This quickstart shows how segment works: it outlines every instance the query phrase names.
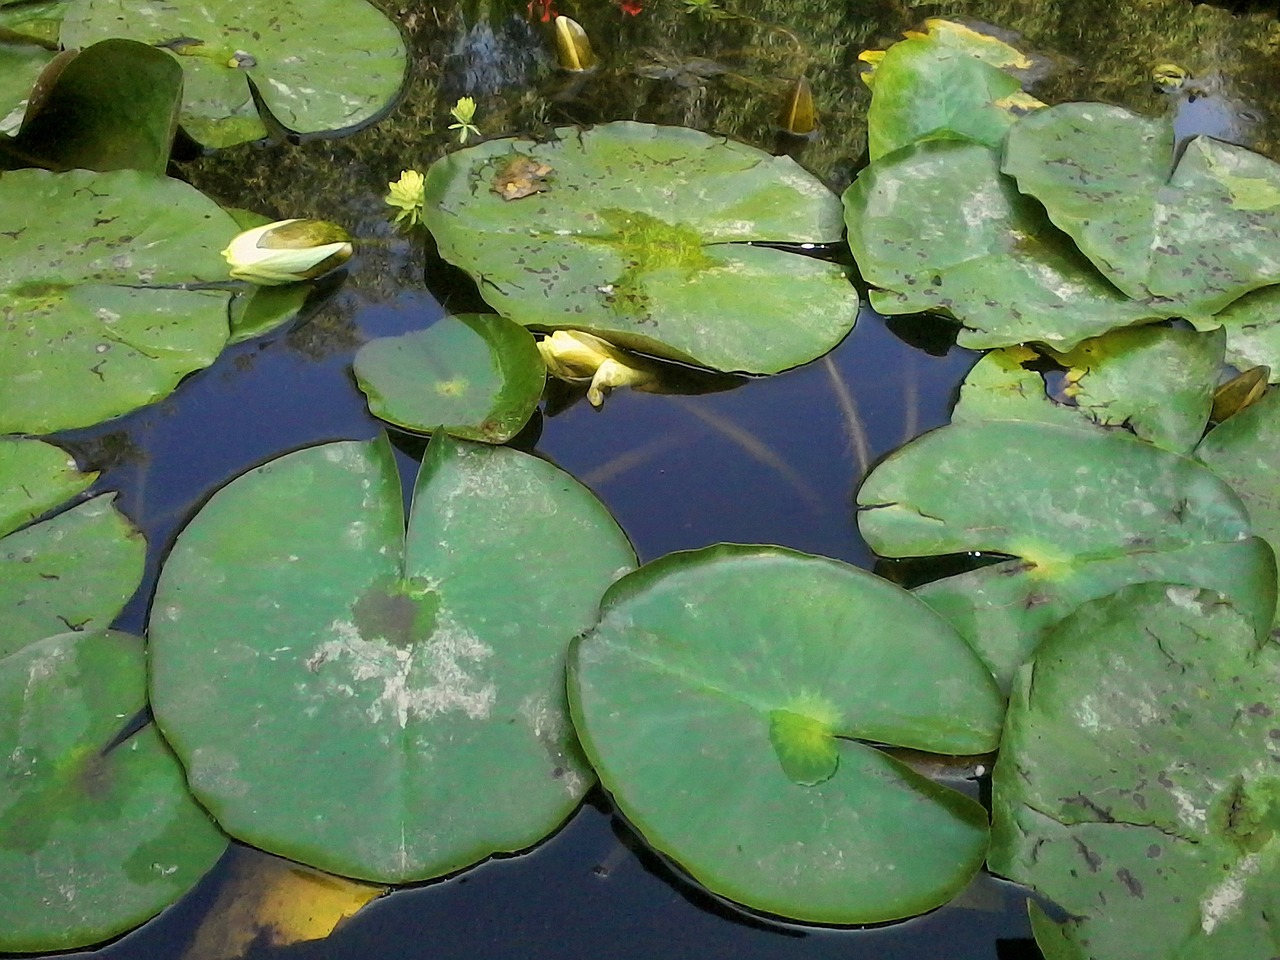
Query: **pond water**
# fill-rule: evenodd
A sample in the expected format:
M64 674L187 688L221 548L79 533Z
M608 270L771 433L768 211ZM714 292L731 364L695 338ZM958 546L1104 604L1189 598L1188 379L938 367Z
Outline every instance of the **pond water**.
M837 190L846 185L864 156L867 92L856 78L856 54L932 15L968 16L1020 31L1048 56L1043 99L1099 98L1155 111L1179 109L1180 133L1206 129L1274 154L1275 22L1182 3L1089 3L748 0L720 5L739 16L726 22L692 14L674 0L648 0L632 15L610 0L557 4L584 24L604 62L597 74L572 79L554 71L542 3L465 0L452 4L403 1L382 4L409 37L415 57L403 100L379 123L346 139L241 147L183 164L182 173L219 201L276 217L315 216L345 224L364 241L341 286L322 288L297 324L232 349L162 402L96 427L58 436L86 468L103 470L94 490L120 490L119 507L145 531L149 544L147 580L117 625L141 634L159 563L178 532L208 495L247 468L309 443L372 437L380 430L350 372L353 353L366 340L425 327L445 313L477 308L475 289L435 257L427 242L391 230L381 195L403 167L424 168L451 143L447 108L462 94L477 97L477 122L485 136L621 118L690 125L775 148L773 122L790 79L803 69L812 83L823 125L817 140L780 144ZM874 558L857 534L852 497L874 460L946 420L957 386L976 358L919 321L885 320L864 306L854 332L830 355L791 372L694 397L617 391L599 412L580 401L544 416L517 442L562 466L594 490L627 532L642 560L718 542L773 543L870 567ZM250 957L693 957L1035 958L1021 889L984 875L954 903L922 918L869 930L808 929L746 914L701 891L636 839L598 788L561 831L527 855L491 861L451 879L403 890L368 907L327 940L287 947L251 946ZM214 957L188 948L228 872L226 863L187 898L149 925L93 954L118 960ZM1153 59L1183 63L1204 79L1202 94L1178 105L1152 92L1148 76ZM410 482L422 444L400 439L400 467Z

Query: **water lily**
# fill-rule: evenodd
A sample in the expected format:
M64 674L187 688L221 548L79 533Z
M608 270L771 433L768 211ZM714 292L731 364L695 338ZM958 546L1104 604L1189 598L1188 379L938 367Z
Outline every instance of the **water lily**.
M581 73L591 70L596 66L598 59L591 47L588 36L580 24L568 17L556 16L554 23L557 55L559 66L566 71Z
M389 192L384 201L389 205L400 208L393 221L397 223L407 219L408 226L413 226L420 222L422 210L425 201L424 192L425 181L423 174L416 170L408 169L402 171L399 180L389 183Z
M626 353L607 341L588 333L571 330L560 330L541 340L538 347L550 374L565 381L578 383L589 382L587 399L595 408L601 406L607 393L612 389L623 386L642 388L658 381L656 373L637 358Z
M450 125L449 130L459 130L458 138L460 143L465 144L470 135L480 136L481 132L473 122L477 105L472 97L461 97L449 111L457 122Z
M237 234L222 254L230 266L230 277L265 286L274 286L316 278L345 263L353 252L351 237L342 227L324 220L290 219L267 224Z

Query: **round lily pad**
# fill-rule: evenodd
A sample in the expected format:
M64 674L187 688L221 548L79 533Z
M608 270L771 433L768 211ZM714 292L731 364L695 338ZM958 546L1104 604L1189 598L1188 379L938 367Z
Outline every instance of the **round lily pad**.
M0 951L59 951L98 943L142 923L186 892L222 856L228 841L186 790L181 768L151 724L117 743L121 731L145 706L146 667L142 640L124 634L98 631L51 636L0 660L0 756L5 757L5 776L0 781L0 925Z
M1018 673L994 778L991 870L1035 887L1069 915L1057 929L1044 915L1036 921L1037 937L1050 936L1056 958L1124 957L1128 960L1271 960L1280 934L1280 859L1280 649L1261 641L1250 617L1216 593L1166 584L1141 584L1085 605L1050 632L1033 661Z
M864 740L947 754L977 754L995 748L1004 701L980 661L943 620L900 588L846 564L771 547L723 546L669 555L620 580L603 598L600 622L570 649L569 692L575 725L591 763L623 813L650 844L676 861L711 891L758 910L809 921L846 924L876 922L917 914L943 903L962 888L981 865L987 842L986 815L978 804L917 774Z
M61 40L66 47L83 46L111 37L125 37L164 47L177 56L185 71L183 126L193 137L211 148L262 138L268 131L254 106L250 81L275 119L292 131L310 133L348 128L371 119L388 105L402 84L408 59L398 28L366 0L212 0L198 4L175 4L152 0L86 0L71 7L62 23Z
M793 243L838 241L841 234L840 203L821 182L790 160L698 131L621 121L581 131L563 127L549 143L504 138L455 152L433 164L426 177L424 219L445 258L480 280L479 291L500 313L536 330L581 329L628 348L724 371L772 373L802 364L832 349L856 321L858 299L845 270L835 264L746 241Z
M947 313L963 325L957 341L967 347L984 348L1038 340L1062 350L1108 330L1170 315L1158 305L1135 302L1116 290L1048 219L1036 203L1023 196L1013 180L1000 174L998 153L978 143L943 140L923 142L896 152L865 169L844 194L849 245L865 280L876 288L871 303L882 313L896 314L935 310Z
M141 533L114 507L114 494L101 495L71 508L51 518L0 538L0 606L5 627L0 633L0 658L34 641L70 630L107 629L137 589L144 573L146 543Z
M126 412L168 394L186 374L212 363L228 339L227 292L184 288L227 278L227 267L218 252L236 231L233 221L214 203L184 182L131 170L96 173L78 170L55 174L40 170L19 170L0 174L0 208L10 211L18 228L0 233L0 376L0 432L43 433L91 424Z
M59 447L34 439L6 437L0 439L0 538L90 486L97 474L80 472L73 457Z
M1170 172L1175 157L1173 121L1143 117L1119 107L1092 103L1067 103L1036 112L1015 123L1007 138L1003 170L1017 179L1019 189L1042 203L1055 224L1073 237L1080 249L1117 287L1135 300L1167 300L1168 315L1210 317L1247 292L1280 281L1280 164L1244 148L1202 136L1189 141Z
M523 428L535 409L545 384L546 369L532 335L518 324L492 314L446 315L424 330L371 341L361 348L354 359L354 376L368 398L370 411L381 419L413 431L429 433L439 427L457 437L491 443L505 443Z
M1243 504L1229 486L1201 465L1123 433L1016 421L994 421L945 427L917 439L879 464L858 493L860 531L877 554L900 557L979 551L1017 558L924 587L920 596L938 607L980 652L1004 685L1039 642L1044 627L1080 602L1105 595L1125 584L1153 578L1209 586L1235 597L1261 627L1269 624L1275 611L1275 566L1269 550L1254 537Z
M407 536L394 454L388 440L331 443L292 453L241 476L214 495L178 538L160 576L150 622L153 713L187 768L191 789L230 833L254 845L334 873L386 883L421 880L458 870L491 854L527 848L562 823L593 780L575 742L564 704L564 655L569 639L593 622L602 591L635 562L623 532L589 491L547 462L508 448L466 443L439 433L432 439L417 482Z

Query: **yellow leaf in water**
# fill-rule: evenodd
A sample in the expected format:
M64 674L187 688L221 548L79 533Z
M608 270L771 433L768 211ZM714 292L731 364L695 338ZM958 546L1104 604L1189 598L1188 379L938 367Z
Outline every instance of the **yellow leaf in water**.
M389 888L330 875L250 848L236 848L228 876L208 914L204 917L183 960L237 960L246 954L251 945L280 946L328 937L338 925L370 901L385 894Z

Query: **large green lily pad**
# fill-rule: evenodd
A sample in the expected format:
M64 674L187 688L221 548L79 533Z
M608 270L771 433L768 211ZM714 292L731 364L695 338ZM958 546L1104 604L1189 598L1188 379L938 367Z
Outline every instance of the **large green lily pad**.
M995 748L1004 703L981 663L943 620L898 587L839 562L770 547L722 546L669 555L620 580L604 597L599 624L576 642L570 653L569 690L575 726L593 766L625 816L645 838L715 893L763 911L809 921L846 924L883 921L919 913L945 902L965 885L982 862L987 840L985 812L974 801L928 780L860 739L949 754L976 754Z
M1280 281L1280 164L1244 148L1202 136L1189 141L1175 167L1173 121L1145 118L1124 109L1102 104L1070 103L1039 111L1020 120L1008 133L1003 170L1017 179L1019 189L1043 203L1055 225L1070 234L1085 254L1121 290L1136 300L1160 301L1166 316L1210 317L1247 292Z
M150 622L153 709L158 722L186 766L191 789L230 833L256 846L340 874L383 882L420 880L452 872L494 853L527 848L563 822L593 780L580 754L564 707L564 654L570 638L591 624L604 588L635 564L626 537L592 494L551 464L511 449L457 441L439 433L432 441L418 479L407 534L394 455L388 440L332 443L292 453L247 473L218 492L179 536L161 574Z
M952 415L952 423L1000 419L1037 421L1086 428L1128 428L1138 437L1175 452L1188 453L1198 444L1208 421L1214 390L1223 363L1224 331L1201 334L1193 330L1150 326L1118 330L1085 341L1066 353L1046 349L1043 354L1021 345L995 350L982 357L967 376ZM1054 366L1063 371L1069 402L1057 402L1048 396L1039 370Z
M213 0L198 4L177 4L154 0L82 0L68 11L60 34L64 46L83 46L111 37L125 37L169 48L177 56L186 76L183 127L205 146L219 147L260 138L268 132L254 105L249 85L252 80L270 113L289 130L308 133L344 129L370 120L388 105L402 84L407 62L405 47L396 26L365 0Z
M367 396L371 413L382 419L413 431L429 433L440 427L455 437L500 444L514 437L532 416L545 385L546 369L532 335L518 324L491 313L444 316L424 330L373 340L361 347L354 360L353 369L358 383Z
M928 585L918 595L947 616L980 654L1004 686L1039 643L1044 628L1084 601L1154 577L1217 589L1236 598L1261 630L1270 624L1276 608L1276 572L1270 549L1252 534L1245 508L1228 485L1198 463L1121 433L1007 420L945 427L925 435L888 457L871 473L858 494L860 530L873 550L888 557L926 556L977 550L1017 558Z
M0 538L90 486L97 474L80 472L73 457L57 446L30 438L4 437L0 440Z
M925 33L915 33L874 57L864 54L862 58L874 60L874 69L862 75L874 92L867 119L869 156L873 163L895 150L926 139L966 139L999 149L1009 128L1020 115L1044 105L1024 93L1022 82L1009 69L1030 69L1031 59L1000 39L947 20L927 20Z
M1271 960L1280 936L1280 701L1280 649L1261 643L1249 616L1215 593L1166 584L1142 584L1086 605L1049 633L1033 661L1018 673L994 781L991 870L1037 888L1069 914L1058 930L1043 914L1036 922L1037 936L1052 937L1054 958L1126 960Z
M1251 292L1234 301L1209 320L1192 318L1199 326L1211 328L1220 324L1227 332L1226 360L1241 370L1260 365L1269 366L1271 382L1280 381L1280 285L1272 285Z
M181 768L151 724L118 743L120 732L145 706L146 665L141 639L123 634L99 631L52 636L0 660L0 755L6 759L0 783L0 933L0 950L46 952L96 944L143 922L185 893L222 856L228 841L186 790Z
M617 121L583 131L562 127L553 141L497 140L451 154L432 165L426 177L424 221L436 238L442 255L474 276L485 299L504 315L535 329L581 328L622 346L723 371L773 373L809 361L833 348L854 325L859 300L843 269L831 263L743 241L834 242L841 236L840 206L829 190L790 159L689 129Z
M1000 174L998 154L982 144L946 140L925 142L897 151L865 169L844 194L849 245L865 280L873 286L872 303L881 313L898 314L934 310L946 313L964 325L957 338L961 345L979 349L1038 340L1062 350L1112 329L1170 315L1158 306L1136 302L1121 294L1079 253L1071 239L1047 220L1038 204L1022 195L1013 180Z
M90 424L121 414L168 394L185 374L210 364L228 340L227 292L183 287L227 278L226 265L218 253L236 231L233 221L207 198L183 182L127 169L111 172L19 170L0 174L0 207L11 212L18 229L0 233L0 432L44 433Z
M162 175L167 169L182 99L182 70L171 56L148 45L129 40L104 40L72 56L36 103L27 109L20 131L11 144L0 143L25 160L22 166L36 165L57 170L79 168L96 170L135 169Z

